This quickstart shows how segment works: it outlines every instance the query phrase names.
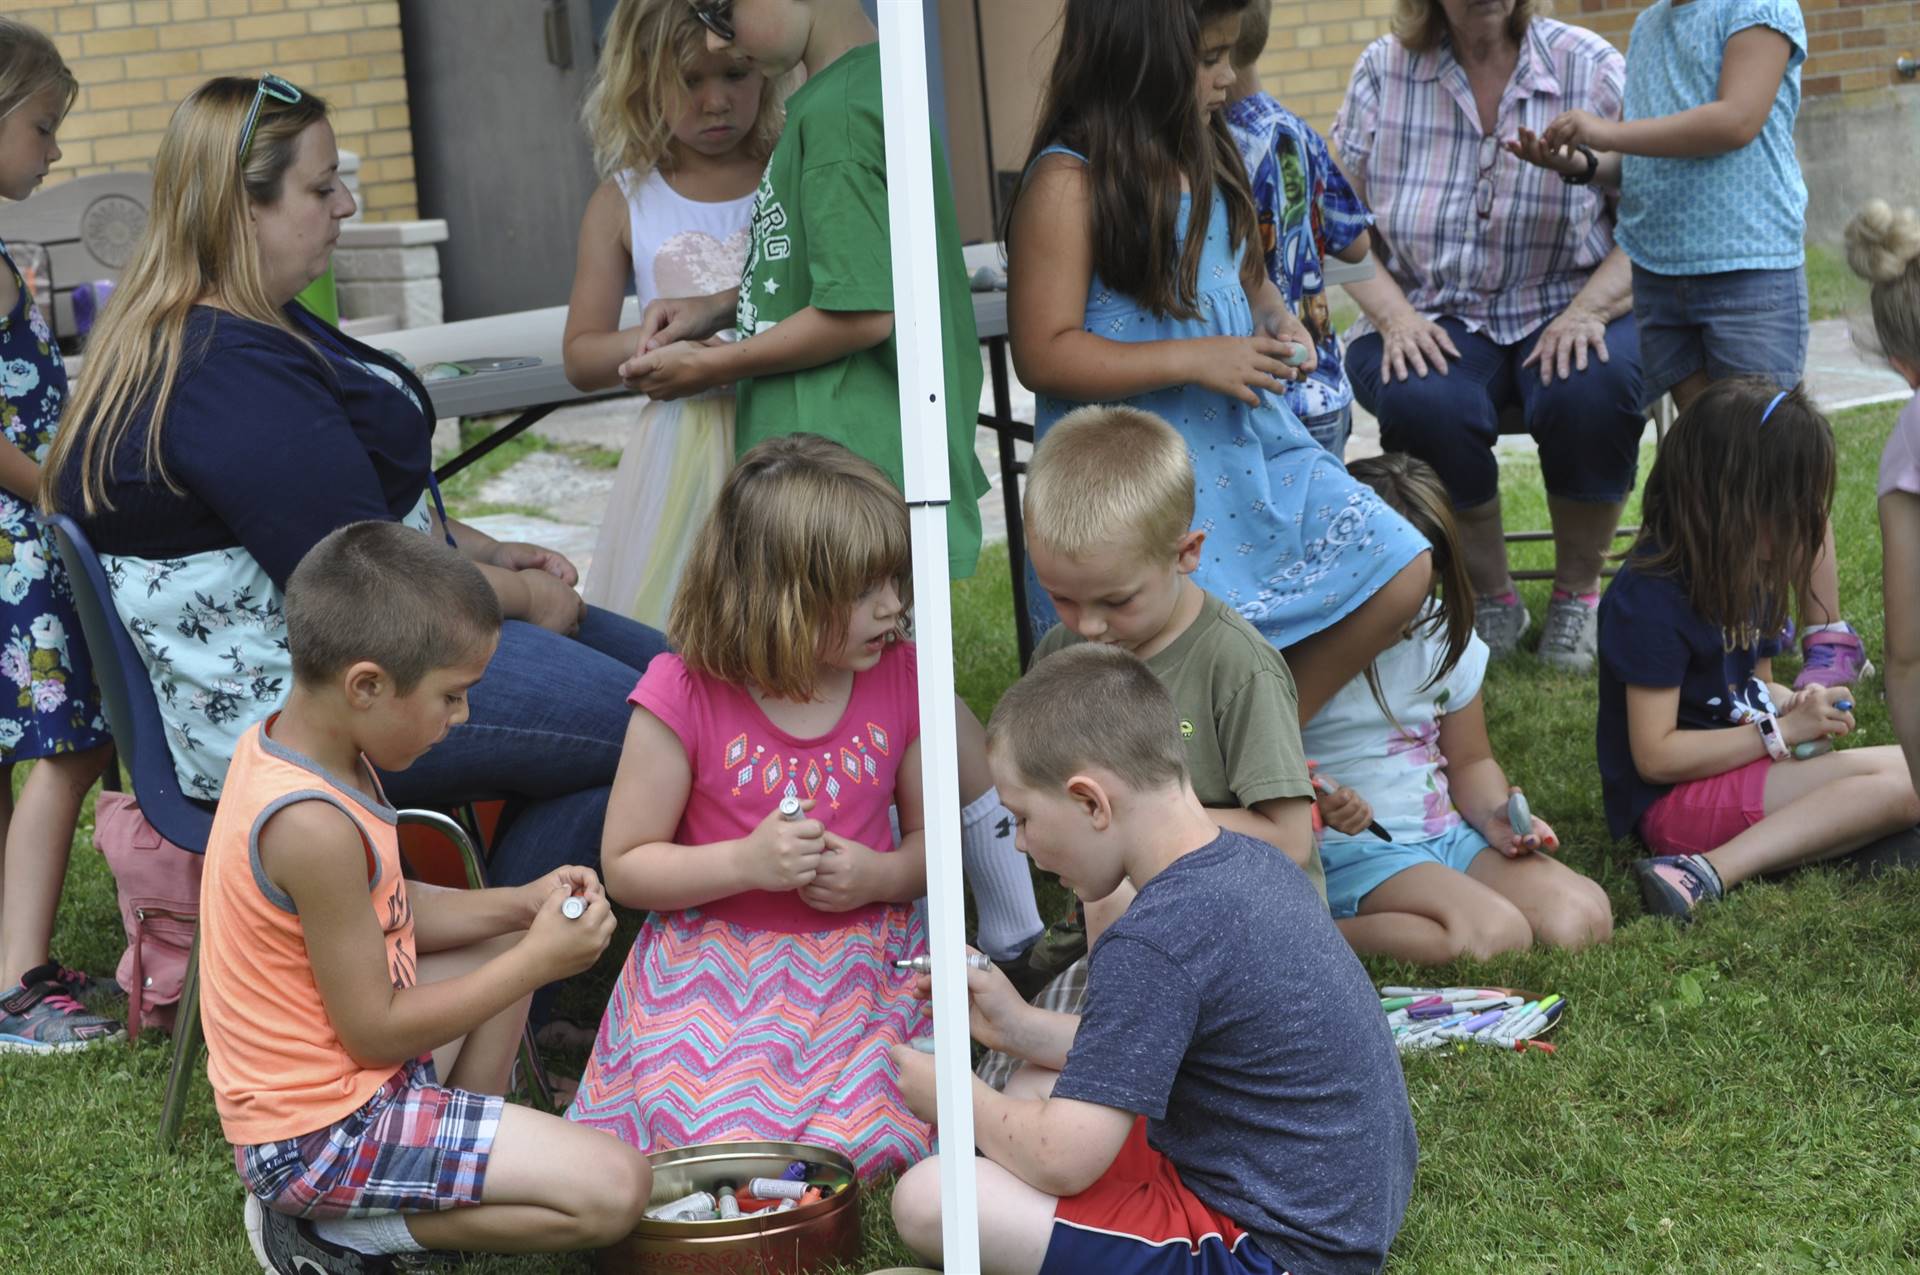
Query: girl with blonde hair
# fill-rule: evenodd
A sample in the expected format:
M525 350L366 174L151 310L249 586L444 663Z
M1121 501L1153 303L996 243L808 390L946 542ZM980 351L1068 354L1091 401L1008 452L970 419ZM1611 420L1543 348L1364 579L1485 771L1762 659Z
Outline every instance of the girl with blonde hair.
M50 533L33 512L40 464L60 423L68 386L60 351L11 255L0 245L0 388L6 402L0 426L0 670L13 702L0 717L0 968L0 1052L64 1053L120 1037L121 1024L88 1011L82 1000L100 988L93 979L50 958L50 943L80 805L110 756L110 742L66 577ZM77 82L48 37L25 23L0 17L0 198L26 200L61 153L54 136L77 92ZM15 763L36 759L15 802L11 778Z
M925 1027L910 975L893 964L926 951L922 921L912 903L926 890L915 648L906 638L910 549L906 506L883 472L840 445L813 435L794 433L755 446L728 479L698 537L676 594L669 631L676 653L659 656L639 681L601 850L608 892L618 903L650 912L616 986L569 1117L614 1133L644 1150L733 1139L799 1141L830 1146L850 1156L863 1177L903 1169L929 1153L931 1131L906 1108L893 1082L888 1048ZM899 845L889 827L888 805L898 807Z
M704 29L683 0L621 0L612 17L583 116L604 178L583 216L564 347L567 377L582 390L607 389L619 385L618 365L636 352L637 329L619 329L624 279L631 277L641 310L657 298L707 294L730 286L741 277L748 249L755 192L780 125L773 84L737 53L707 51ZM691 540L727 471L733 454L734 397L725 387L689 399L647 403L623 456L589 570L585 592L591 601L653 624L662 623Z

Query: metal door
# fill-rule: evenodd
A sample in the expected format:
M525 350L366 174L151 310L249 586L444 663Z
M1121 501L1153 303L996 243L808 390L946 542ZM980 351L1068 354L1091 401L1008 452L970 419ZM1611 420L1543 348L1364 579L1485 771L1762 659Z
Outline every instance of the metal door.
M610 0L408 0L400 6L421 216L446 219L450 238L442 247L443 305L449 321L563 304L569 296L580 217L597 183L578 113L594 66L598 30L611 8Z

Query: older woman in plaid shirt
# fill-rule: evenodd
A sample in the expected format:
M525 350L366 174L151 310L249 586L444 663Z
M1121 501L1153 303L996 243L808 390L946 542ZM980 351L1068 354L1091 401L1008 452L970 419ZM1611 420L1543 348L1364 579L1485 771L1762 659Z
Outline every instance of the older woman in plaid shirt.
M1601 36L1533 14L1534 0L1398 0L1393 30L1363 51L1331 133L1344 171L1374 212L1386 269L1349 290L1365 314L1351 330L1347 365L1358 401L1378 418L1385 447L1418 455L1440 473L1455 504L1463 547L1478 599L1476 627L1497 656L1514 651L1530 620L1508 570L1493 448L1504 411L1516 408L1538 446L1556 544L1555 580L1538 654L1551 665L1584 672L1593 666L1600 567L1634 479L1644 420L1628 261L1613 242L1614 203L1578 174L1566 179L1524 163L1501 144L1573 107L1617 119L1622 109L1624 61Z

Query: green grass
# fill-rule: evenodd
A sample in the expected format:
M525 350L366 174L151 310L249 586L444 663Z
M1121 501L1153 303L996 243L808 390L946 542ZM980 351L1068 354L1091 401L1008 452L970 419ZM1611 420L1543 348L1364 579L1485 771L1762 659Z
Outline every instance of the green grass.
M1806 250L1806 272L1809 294L1810 316L1814 320L1846 317L1867 312L1868 286L1847 265L1843 253L1824 245L1809 243Z
M1920 875L1861 885L1836 870L1743 887L1687 931L1643 917L1624 866L1630 851L1607 839L1593 764L1594 685L1520 659L1496 667L1489 676L1489 727L1497 753L1563 837L1565 860L1600 879L1614 899L1618 930L1610 946L1574 956L1538 952L1417 974L1422 980L1493 981L1563 993L1570 1001L1556 1056L1414 1055L1405 1070L1422 1142L1422 1165L1391 1269L1405 1272L1904 1271L1920 1258L1920 979L1911 957ZM157 1153L152 1141L168 1054L162 1037L66 1059L0 1058L0 1269L79 1275L105 1270L251 1272L238 1220L241 1197L204 1082L195 1088L178 1154ZM1835 517L1849 617L1880 650L1879 542L1872 493L1876 457L1896 408L1849 411L1837 420L1845 475ZM956 678L962 694L983 714L1015 672L1004 551L994 550L954 593ZM82 827L57 934L58 951L92 968L111 968L121 942L110 882L87 828ZM1545 526L1537 472L1508 460L1503 484L1511 525ZM871 1192L863 1270L905 1261ZM591 1263L575 1257L476 1261L487 1272L588 1271ZM1872 690L1858 700L1864 742L1892 742L1882 697ZM1417 977L1410 970L1375 962L1380 981ZM596 977L608 983L623 953L610 951ZM1529 586L1529 604L1540 614L1544 586Z

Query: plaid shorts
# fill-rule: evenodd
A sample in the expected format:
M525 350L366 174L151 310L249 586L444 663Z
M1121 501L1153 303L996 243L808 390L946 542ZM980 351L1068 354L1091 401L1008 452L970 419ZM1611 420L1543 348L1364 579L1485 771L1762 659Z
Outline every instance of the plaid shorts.
M309 1218L334 1218L435 1211L478 1204L505 1099L439 1086L430 1055L403 1064L363 1105L333 1125L296 1138L234 1148L236 1168L248 1190L276 1212Z
M1035 1007L1060 1013L1081 1014L1085 1007L1090 958L1083 956L1051 980L1033 1002ZM994 1089L1002 1091L1023 1061L998 1051L988 1051L976 1068L976 1074Z

